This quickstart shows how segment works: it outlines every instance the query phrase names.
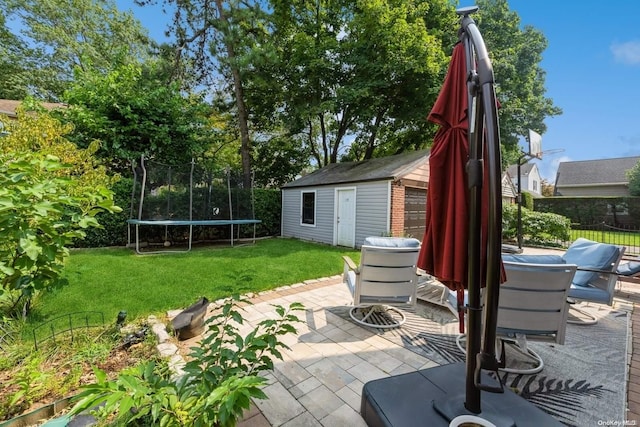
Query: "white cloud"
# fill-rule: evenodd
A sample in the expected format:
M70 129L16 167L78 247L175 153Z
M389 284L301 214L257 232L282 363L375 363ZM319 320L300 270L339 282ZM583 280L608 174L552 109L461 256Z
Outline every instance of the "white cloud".
M616 43L612 44L610 48L613 54L616 61L626 64L635 65L640 65L640 40L636 40L623 43Z

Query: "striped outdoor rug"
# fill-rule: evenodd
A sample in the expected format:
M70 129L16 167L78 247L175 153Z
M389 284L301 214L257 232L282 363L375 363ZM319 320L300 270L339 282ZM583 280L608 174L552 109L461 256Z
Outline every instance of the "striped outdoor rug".
M566 425L570 426L613 425L622 425L626 408L627 348L630 332L628 311L617 311L605 306L591 305L582 308L595 314L600 319L596 325L588 326L568 324L565 345L543 343L530 341L528 345L544 359L545 367L539 374L523 375L500 373L503 383ZM458 325L456 317L448 310L432 304L420 303L415 310L403 310L408 320L402 327L393 329L369 328L388 340L441 364L464 361L466 356L457 348ZM527 366L528 362L515 350L507 350L508 366ZM334 307L330 311L350 321L349 307ZM383 314L375 318L382 323L389 322Z

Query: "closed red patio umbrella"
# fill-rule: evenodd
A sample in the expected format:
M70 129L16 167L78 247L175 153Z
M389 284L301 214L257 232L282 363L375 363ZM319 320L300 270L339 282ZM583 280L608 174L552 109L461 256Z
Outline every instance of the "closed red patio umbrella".
M457 291L460 321L460 331L464 333L464 324L463 313L461 308L464 300L464 290L468 288L470 249L469 217L471 213L469 202L469 191L468 164L470 156L469 149L469 119L466 58L464 44L458 43L454 48L448 71L440 93L427 119L439 125L429 157L429 167L430 171L426 210L426 230L422 243L418 266L435 277L450 289ZM488 197L482 197L482 207L473 215L480 215L478 223L481 229L480 238L480 259L475 261L480 267L480 285L484 286L487 233ZM483 186L485 196L488 186Z
M418 262L418 266L435 277L452 290L467 289L468 214L469 210L467 174L465 168L469 158L468 127L468 101L466 83L466 68L464 46L459 42L454 48L448 72L439 96L427 119L441 126L436 134L429 158L430 173L426 209L426 229L422 244Z

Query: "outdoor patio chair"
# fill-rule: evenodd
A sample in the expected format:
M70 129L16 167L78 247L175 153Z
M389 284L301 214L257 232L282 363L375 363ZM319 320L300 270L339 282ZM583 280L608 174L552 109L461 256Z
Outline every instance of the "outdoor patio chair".
M353 307L350 311L350 317L356 322L363 325L379 328L389 328L401 326L406 319L404 314L395 307L403 306L408 307L415 307L416 299L417 280L416 265L421 243L415 238L369 237L364 242L361 248L361 261L358 267L349 256L344 256L344 271L343 278L353 298Z
M572 282L568 295L570 303L589 302L612 305L615 288L618 277L617 269L626 247L596 242L583 238L579 238L570 245L564 255L502 255L503 261L510 261L530 263L567 264L576 264L578 268ZM572 305L572 310L585 317L578 320L569 320L569 322L587 325L597 323L597 318L591 314Z
M640 283L640 258L635 258L635 259L628 261L619 264L616 270L617 275L619 280L624 281L635 283Z
M507 281L500 285L496 334L497 334L496 349L501 361L500 371L527 375L539 372L545 367L541 356L528 346L528 341L543 341L564 344L569 305L567 299L569 289L577 268L576 264L535 264L512 262L503 262ZM509 344L533 362L533 367L525 367L507 366L505 344ZM457 337L457 344L461 351L466 351L462 343L463 335ZM457 304L456 294L450 291L449 303Z

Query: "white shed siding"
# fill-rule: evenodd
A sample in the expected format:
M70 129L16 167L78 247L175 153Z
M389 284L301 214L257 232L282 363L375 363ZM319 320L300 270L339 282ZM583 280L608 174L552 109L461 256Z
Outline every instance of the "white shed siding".
M334 245L335 188L356 188L356 209L355 242L358 248L366 237L386 235L389 231L390 225L390 206L390 181L375 181L377 182L351 183L335 186L324 186L282 189L282 228L281 233L283 237L291 237ZM316 191L316 226L301 226L301 195L302 191Z
M360 247L365 238L372 236L383 236L390 232L390 181L373 182L361 183L357 185L356 220L356 246Z
M314 187L312 188L302 188L284 189L282 193L282 236L299 238L304 240L315 241L329 244L333 244L334 187ZM303 191L315 191L316 195L316 222L315 226L301 225L301 195Z

